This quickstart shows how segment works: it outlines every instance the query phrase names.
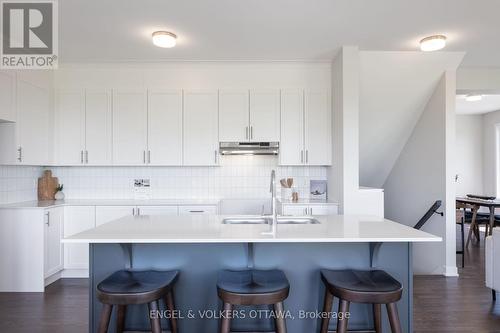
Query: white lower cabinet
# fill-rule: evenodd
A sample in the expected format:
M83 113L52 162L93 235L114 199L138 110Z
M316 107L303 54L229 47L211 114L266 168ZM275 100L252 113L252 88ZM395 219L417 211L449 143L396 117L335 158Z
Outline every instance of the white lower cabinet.
M176 206L137 206L137 210L135 214L144 216L145 215L162 215L177 216L178 214L178 207Z
M98 226L126 216L135 215L136 206L96 206L95 212L96 218L95 217L96 226Z
M308 215L313 216L317 216L338 215L338 206L335 204L316 204L312 205L302 204L282 204L282 215L293 216L301 216Z
M57 207L45 210L44 221L45 224L44 229L44 277L46 278L58 272L63 269L63 247L60 239L63 237L64 209L63 207Z
M68 206L64 208L64 238L72 235L95 227L95 206ZM64 270L88 270L89 266L89 244L74 244L66 243L64 246ZM88 274L88 272L84 272L84 274Z

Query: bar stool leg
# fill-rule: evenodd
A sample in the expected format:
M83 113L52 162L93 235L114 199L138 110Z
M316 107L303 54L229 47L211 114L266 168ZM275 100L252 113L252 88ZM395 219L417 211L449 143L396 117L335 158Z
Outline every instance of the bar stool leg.
M392 332L393 333L402 333L402 331L399 319L398 312L396 305L396 303L389 303L385 306L387 306L388 315Z
M176 313L175 312L174 299L173 295L173 291L172 290L166 295L165 300L165 302L167 309L170 313L170 320L169 318L170 323L171 333L178 333L177 322L177 318L175 318Z
M126 305L118 305L117 308L117 312L116 331L118 333L122 333L124 330L125 317L126 309Z
M275 321L276 329L276 333L286 333L286 322L284 316L284 309L283 302L278 302L273 305L276 318Z
M343 319L338 319L337 322L337 333L345 333L347 332L348 320L345 316L345 315L349 310L349 306L350 302L340 299L339 306L339 315L341 315Z
M325 295L323 309L323 313L331 313L332 309L334 296L327 290L329 289L325 289ZM329 315L323 318L322 319L321 324L321 328L320 333L328 333L328 329L330 320L330 316Z
M223 314L224 314L222 318L221 325L220 333L230 333L231 314L233 306L229 303L224 303L223 308Z
M374 324L374 328L376 332L377 333L382 333L382 329L381 312L381 305L379 304L373 304L373 308Z
M103 309L102 307L99 323L98 332L101 333L107 333L108 328L110 320L110 318L113 306L109 304L103 304Z
M152 329L152 333L160 333L162 332L161 327L161 322L159 314L157 312L159 309L158 301L154 301L149 303L148 302L148 307L149 311L151 328ZM151 316L151 312L155 311L154 316Z

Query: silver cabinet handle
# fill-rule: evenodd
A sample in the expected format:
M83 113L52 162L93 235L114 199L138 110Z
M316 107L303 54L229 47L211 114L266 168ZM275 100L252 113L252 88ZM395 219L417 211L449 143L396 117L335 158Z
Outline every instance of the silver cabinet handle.
M84 162L84 152L85 151L81 150L81 164L85 163Z
M151 152L152 151L148 150L148 164L152 163L151 162Z
M306 163L308 163L308 150L306 150Z
M300 157L301 163L305 162L303 161L304 153L302 149L300 153Z
M250 139L253 139L253 126L250 126Z
M249 129L247 125L245 128L245 138L248 139L249 139Z
M204 213L204 210L191 210L188 212L193 213Z
M85 163L88 164L88 152L86 149L85 154Z
M20 145L17 150L18 152L18 156L17 160L20 162L22 162L22 148Z
M146 164L146 152L144 149L143 154L143 163Z
M214 153L214 161L216 165L217 163L217 150L215 150Z
M313 207L309 208L309 215L313 215L312 208Z
M50 212L46 212L45 214L47 218L47 221L44 223L48 226L50 226Z
M135 208L133 208L132 211L132 215L135 216Z
M308 215L307 210L307 208L303 209L305 210L305 215Z
M140 208L137 208L137 216L140 216Z

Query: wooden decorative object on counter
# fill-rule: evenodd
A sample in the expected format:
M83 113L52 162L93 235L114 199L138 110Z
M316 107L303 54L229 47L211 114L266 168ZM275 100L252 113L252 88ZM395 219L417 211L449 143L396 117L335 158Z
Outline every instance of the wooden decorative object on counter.
M59 184L57 177L52 177L52 170L45 170L42 177L38 178L38 200L55 200L55 196L56 190Z

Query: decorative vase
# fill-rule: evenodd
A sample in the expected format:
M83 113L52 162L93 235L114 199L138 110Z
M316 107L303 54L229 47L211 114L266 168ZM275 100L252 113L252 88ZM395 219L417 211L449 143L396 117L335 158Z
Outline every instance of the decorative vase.
M55 199L58 200L64 200L65 196L63 192L61 191L59 191L55 193Z

